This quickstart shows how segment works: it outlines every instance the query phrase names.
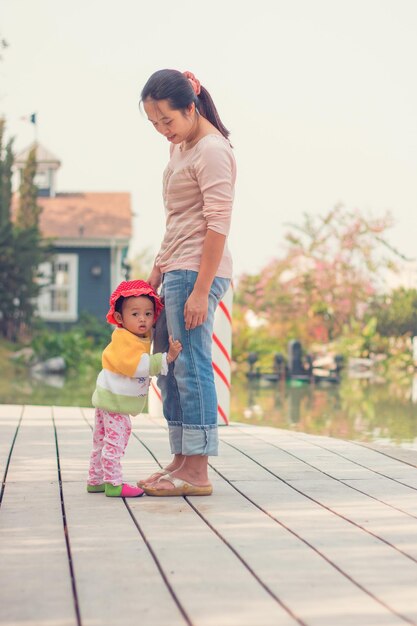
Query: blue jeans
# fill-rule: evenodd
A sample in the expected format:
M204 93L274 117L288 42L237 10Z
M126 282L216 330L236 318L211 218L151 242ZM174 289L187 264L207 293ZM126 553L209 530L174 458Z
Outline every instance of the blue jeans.
M169 335L182 343L182 351L174 362L170 364L167 376L158 376L158 384L162 395L164 415L168 422L169 436L172 454L195 455L218 455L217 400L212 363L212 339L215 309L230 285L230 279L215 277L210 290L208 316L205 323L191 330L186 330L184 318L184 306L193 289L198 273L190 270L174 270L164 274L161 295L164 301L165 307L157 322L154 337L154 352L167 352L169 345L168 339Z

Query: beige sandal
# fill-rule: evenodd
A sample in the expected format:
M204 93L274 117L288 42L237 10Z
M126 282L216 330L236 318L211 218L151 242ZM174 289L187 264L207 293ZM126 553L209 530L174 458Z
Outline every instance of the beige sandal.
M182 479L174 477L168 472L167 472L156 481L156 486L152 487L148 487L145 485L142 487L147 495L160 497L177 496L207 496L211 495L213 490L212 485L201 486L192 484ZM166 480L172 484L173 488L164 489L157 486L161 479Z
M137 481L137 486L143 488L146 484L154 482L158 480L169 473L169 471L167 470L162 470L160 471L155 473L151 475L148 479L144 480L141 480Z

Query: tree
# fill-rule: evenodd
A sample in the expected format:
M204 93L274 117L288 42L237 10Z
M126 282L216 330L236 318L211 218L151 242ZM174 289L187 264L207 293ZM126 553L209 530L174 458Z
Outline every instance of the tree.
M11 340L16 340L24 328L30 327L33 317L40 286L37 281L38 267L50 254L49 246L42 240L39 228L40 209L37 204L36 197L37 187L33 184L36 171L36 152L32 150L22 174L19 203L14 225L11 220L11 184L13 160L12 141L8 143L5 150L3 149L4 121L0 127L0 178L1 182L0 189L0 331L3 336Z
M10 139L4 150L3 147L3 143L5 127L5 121L1 119L0 122L0 228L11 223L10 211L12 191L12 178L13 156L12 145L13 147L13 139Z
M296 338L308 343L315 340L326 341L337 336L357 318L362 315L370 299L379 287L381 273L387 268L395 269L394 257L401 255L389 245L384 235L393 222L388 214L378 219L367 218L356 211L348 211L339 204L325 215L315 217L305 214L302 226L292 224L286 236L287 248L286 255L271 262L258 275L241 277L238 287L236 302L243 307L257 312L267 321L271 334L291 339Z
M16 227L18 230L33 229L38 229L41 209L37 203L37 195L38 189L34 182L37 167L36 156L36 149L34 146L30 152L25 166L22 172L22 177L19 192L19 205L16 218Z
M376 326L377 330L382 336L397 337L402 335L409 334L413 336L417 335L417 289L406 289L402 287L392 291L389 295L380 296L374 300L370 307L369 314L376 318Z
M13 292L10 288L10 278L13 274L15 270L14 253L15 255L14 236L10 213L10 205L13 157L11 140L4 151L3 144L5 125L5 121L0 119L0 324L2 336L9 336L9 331L8 312L14 309L13 301L14 297Z

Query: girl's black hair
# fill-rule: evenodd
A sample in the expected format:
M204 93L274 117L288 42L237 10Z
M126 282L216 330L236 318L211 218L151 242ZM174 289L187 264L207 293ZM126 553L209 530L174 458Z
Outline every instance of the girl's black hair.
M183 73L177 70L168 69L165 69L154 72L150 77L143 88L141 94L141 102L151 99L156 101L161 100L168 100L172 109L184 111L194 101L197 111L200 113L218 129L225 138L229 137L230 131L226 128L222 122L212 99L208 91L202 85L200 94L197 96L194 91L190 81Z
M122 296L118 296L120 297L116 300L115 307L115 311L121 314L122 315L123 302L129 298L130 297L137 297L135 296L127 296L129 297ZM142 295L138 297L145 297L152 301L154 310L155 313L155 301L153 297L147 294Z

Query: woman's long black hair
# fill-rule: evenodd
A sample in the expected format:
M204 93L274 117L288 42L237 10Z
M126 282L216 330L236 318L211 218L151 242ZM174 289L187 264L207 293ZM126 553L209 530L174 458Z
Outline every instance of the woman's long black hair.
M163 69L152 74L146 83L141 93L141 102L151 99L156 101L161 100L167 100L173 110L184 110L194 101L197 111L215 126L225 138L228 138L230 133L222 122L212 99L208 91L201 85L200 95L196 95L189 79L181 72L177 70L167 69Z

